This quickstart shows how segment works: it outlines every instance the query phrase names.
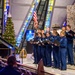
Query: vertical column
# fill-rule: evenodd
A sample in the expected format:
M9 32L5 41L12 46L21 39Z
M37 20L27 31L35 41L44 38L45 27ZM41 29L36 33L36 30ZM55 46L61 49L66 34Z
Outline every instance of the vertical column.
M0 38L2 34L2 16L3 12L2 14L3 6L3 0L0 0Z
M10 8L9 4L9 0L4 0L4 8L3 21L3 32L4 34L6 24L9 11L9 6Z
M75 31L75 4L73 5L68 5L67 8L67 24L70 25L71 25L72 30Z

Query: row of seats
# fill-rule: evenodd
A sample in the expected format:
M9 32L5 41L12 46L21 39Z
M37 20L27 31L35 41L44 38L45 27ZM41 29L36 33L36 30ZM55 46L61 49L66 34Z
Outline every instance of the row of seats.
M24 65L17 62L17 67L14 67L14 68L16 71L21 73L21 75L45 75L46 73L46 71L44 74L44 68L42 71L41 65L40 67L41 63L38 64L38 69L34 69L30 67ZM0 58L0 71L10 65L11 65L10 62L11 60L13 63L14 59L12 61L11 58L9 62L9 59L11 56L6 60L2 58ZM47 73L47 75L52 75L54 74L49 74ZM12 68L8 69L10 70ZM2 75L6 75L4 74L2 74ZM43 68L43 65L42 66ZM9 70L8 72L9 73ZM13 74L12 73L12 75L13 75ZM19 75L20 75L20 74L19 73ZM0 75L1 75L1 74L0 74Z
M22 67L18 65L18 69L16 69L20 72L21 72L22 75L38 75L36 73L32 72L29 70L22 68L20 68ZM7 64L3 61L0 60L0 70L1 70L6 67Z

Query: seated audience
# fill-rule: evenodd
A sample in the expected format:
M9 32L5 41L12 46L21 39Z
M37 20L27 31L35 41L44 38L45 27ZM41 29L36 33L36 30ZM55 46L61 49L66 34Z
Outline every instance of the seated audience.
M16 66L17 68L16 59L14 56L9 56L9 58L7 60L7 66L0 71L0 75L21 75L21 74L16 67L15 69Z

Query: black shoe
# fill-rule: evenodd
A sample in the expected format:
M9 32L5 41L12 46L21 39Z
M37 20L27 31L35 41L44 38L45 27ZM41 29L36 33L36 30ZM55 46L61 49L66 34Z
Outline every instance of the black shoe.
M57 68L53 66L52 68Z
M72 67L74 64L71 64Z
M68 70L66 69L60 69L63 71Z
M48 65L43 65L46 66Z
M33 64L37 64L35 61Z
M51 65L46 65L46 67L51 67Z

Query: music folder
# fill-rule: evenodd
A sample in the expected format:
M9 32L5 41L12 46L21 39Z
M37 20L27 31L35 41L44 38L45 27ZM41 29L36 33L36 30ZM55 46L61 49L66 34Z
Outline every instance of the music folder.
M53 43L58 45L59 46L60 46L60 42L57 40L56 39Z

